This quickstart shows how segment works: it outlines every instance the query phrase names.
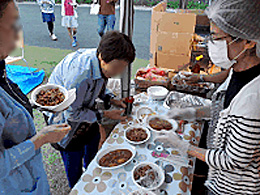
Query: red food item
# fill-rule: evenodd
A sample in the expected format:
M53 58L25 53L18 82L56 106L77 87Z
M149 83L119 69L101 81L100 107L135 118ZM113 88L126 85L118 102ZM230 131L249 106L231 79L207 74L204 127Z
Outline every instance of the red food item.
M158 75L159 74L161 76L166 76L166 75L165 71L159 71Z
M165 71L158 69L160 68L152 67L154 68L145 69L141 69L137 72L136 77L141 77L145 79L145 80L158 81L166 80L167 75Z

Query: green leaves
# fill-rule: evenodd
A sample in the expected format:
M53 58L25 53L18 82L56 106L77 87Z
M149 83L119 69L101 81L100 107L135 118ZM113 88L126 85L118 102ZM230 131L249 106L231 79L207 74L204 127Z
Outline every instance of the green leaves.
M192 0L188 2L187 9L206 9L208 6L209 5L205 3L202 1L200 2Z

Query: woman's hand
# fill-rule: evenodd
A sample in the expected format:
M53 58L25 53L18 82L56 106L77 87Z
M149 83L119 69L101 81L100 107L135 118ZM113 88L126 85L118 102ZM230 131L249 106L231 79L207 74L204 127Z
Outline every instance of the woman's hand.
M122 101L124 101L124 99L120 100L115 99L111 99L110 101L112 105L123 108L126 108L126 104Z
M56 143L60 141L68 134L71 129L71 127L67 124L54 124L56 125L52 125L44 127L43 129L30 139L33 142L35 146L35 150L39 149L41 146L47 143Z
M188 150L190 146L190 144L189 143L182 140L175 132L171 131L168 131L164 133L160 133L156 139L157 140L165 144L169 144L172 147L178 149L181 154L186 155L187 155Z
M195 121L197 119L196 114L196 109L191 107L192 108L184 108L182 109L178 108L174 108L170 110L167 114L168 117L174 119L178 120L182 120Z
M118 120L123 121L127 119L127 116L122 116L122 114L126 111L122 110L112 110L110 111L104 111L104 117L109 118L114 120Z
M185 82L189 84L192 83L198 83L200 80L200 75L198 74L192 74L190 75L185 75L186 78L183 78L184 81L187 81Z

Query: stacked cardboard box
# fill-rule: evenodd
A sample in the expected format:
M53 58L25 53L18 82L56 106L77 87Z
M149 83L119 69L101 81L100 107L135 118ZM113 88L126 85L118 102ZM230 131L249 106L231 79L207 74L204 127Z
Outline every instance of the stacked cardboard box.
M177 70L185 64L189 63L191 58L191 48L195 31L195 27L199 25L204 26L209 26L209 21L205 15L203 15L203 11L199 10L175 10L175 13L171 13L166 11L166 4L163 2L154 7L152 11L151 28L150 53L150 64L158 67L165 68L173 69Z

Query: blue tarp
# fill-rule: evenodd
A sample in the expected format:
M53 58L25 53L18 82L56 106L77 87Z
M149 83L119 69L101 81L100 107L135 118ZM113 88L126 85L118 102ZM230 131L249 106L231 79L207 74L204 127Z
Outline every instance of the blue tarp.
M18 85L24 94L27 94L33 89L37 86L42 83L45 75L45 73L43 70L37 71L39 69L30 67L30 71L28 67L19 66L15 65L7 65L6 69L8 78ZM30 72L31 70L32 74Z

